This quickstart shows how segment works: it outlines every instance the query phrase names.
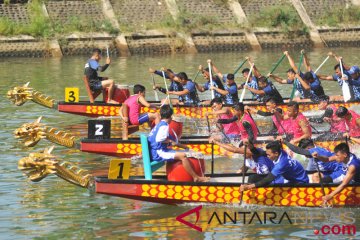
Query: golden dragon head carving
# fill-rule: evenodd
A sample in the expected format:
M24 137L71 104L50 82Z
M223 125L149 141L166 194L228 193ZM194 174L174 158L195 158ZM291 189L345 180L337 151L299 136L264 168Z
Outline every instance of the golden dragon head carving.
M71 183L85 188L89 187L93 185L93 176L87 173L83 170L67 162L62 162L58 161L56 156L52 155L51 153L54 148L54 146L45 149L44 152L30 153L28 157L25 157L19 160L18 164L18 168L23 171L28 178L32 181L36 182L40 181L48 175L51 174L55 174L65 180Z
M46 127L41 123L40 122L42 118L43 117L39 117L37 120L32 123L28 123L24 124L19 128L17 128L14 132L15 139L16 138L20 139L23 141L24 145L28 147L32 147L36 145L40 140L46 137Z
M23 105L26 101L31 100L33 97L33 89L28 87L30 81L22 86L19 86L15 87L7 92L7 98L15 104L15 105L19 106Z
M25 157L19 160L18 164L18 168L24 172L29 178L32 181L36 182L41 180L47 176L47 175L52 173L56 173L56 165L58 162L55 156L51 154L51 150L52 151L54 147L52 147L48 149L47 148L42 152L34 153L30 153L28 157Z
M67 147L71 148L75 146L75 137L70 133L63 131L57 130L56 128L52 128L48 127L44 124L40 123L42 117L40 117L32 123L28 123L24 124L19 128L14 131L15 138L21 139L25 146L32 147L36 145L41 139L45 138L50 141L57 144Z

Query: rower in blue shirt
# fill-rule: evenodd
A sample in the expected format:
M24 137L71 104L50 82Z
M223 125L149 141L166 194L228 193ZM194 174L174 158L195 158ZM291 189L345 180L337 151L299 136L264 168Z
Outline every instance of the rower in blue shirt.
M168 85L168 90L171 91L183 91L183 86L179 83L181 82L177 82L169 78L169 76L168 71L176 76L176 74L170 69L166 69L166 71L164 71L165 77L165 78L170 80L171 81L169 87ZM153 68L149 68L149 72L157 75L161 77L163 77L163 75L162 71L151 69ZM166 94L166 89L162 87L155 85L154 88L154 90L158 90L163 93ZM183 102L183 98L182 96L178 96L178 98L179 102Z
M149 134L148 139L149 145L150 147L151 161L159 161L157 162L166 161L170 162L178 160L181 161L184 168L193 178L195 182L205 182L209 180L209 178L202 176L197 175L187 157L186 152L176 151L169 148L169 144L184 148L183 144L179 144L170 139L169 134L169 124L172 119L173 109L168 105L163 105L160 109L161 120L152 130Z
M304 169L300 163L296 159L291 159L289 155L284 151L282 149L281 143L278 141L274 141L267 144L266 149L266 153L268 158L274 162L274 167L268 175L263 179L253 184L243 185L240 186L240 191L245 191L257 187L263 187L268 185L278 177L282 176L285 179L289 181L289 183L295 184L302 183L309 183L309 179Z
M350 152L349 146L345 143L340 143L340 144L336 146L334 150L335 154L335 157L334 157L337 162L342 163L345 169L346 173L346 174L343 180L339 186L333 191L329 194L324 196L323 199L324 203L328 202L330 200L338 193L340 193L350 182L360 183L360 161L355 155ZM325 161L332 160L330 159L325 157L324 159L316 153L313 153L313 157L318 158Z
M176 75L172 74L173 73L168 72L170 79L174 79L172 80L178 82L182 85L183 90L181 91L171 91L169 90L168 94L173 95L181 96L183 100L182 102L179 101L175 99L172 99L172 103L175 104L183 105L188 106L196 106L200 104L200 100L199 100L196 88L194 83L190 80L185 72L181 72Z
M222 74L214 64L212 60L210 60L211 65L214 72L223 82L224 84L224 89L219 88L214 86L210 87L210 90L214 90L222 95L225 104L229 104L234 105L232 104L237 104L239 101L237 86L235 82L235 78L234 74L230 73L226 74Z
M321 172L320 174L323 183L337 183L341 182L344 178L346 174L343 165L335 161L326 161L326 162L318 160L311 155L316 152L317 154L327 158L331 158L335 155L326 149L320 147L316 147L312 139L302 139L299 143L298 147L295 146L287 142L285 143L293 152L307 156L309 161L306 171L315 171L319 170ZM312 183L319 183L320 181L319 174L315 172L312 176ZM304 153L303 150L309 151Z
M304 59L304 64L307 70L307 72L306 73L302 73L297 67L294 62L294 61L289 54L288 51L283 52L287 57L289 61L290 66L291 66L295 73L299 73L299 75L296 75L295 83L296 89L300 92L302 100L303 99L310 99L311 101L318 102L323 98L326 97L323 88L319 79L315 73L312 70L304 50L301 50L302 55L303 53Z
M210 90L211 86L210 77L209 68L205 68L204 70L201 64L199 67L200 72L201 70L203 75L203 77L208 81L202 85L204 86L201 86L196 83L195 84L196 87L198 91L203 92L207 90ZM224 86L222 82L219 77L215 75L216 76L212 76L212 86L222 90L224 90ZM224 99L222 94L218 93L220 92L215 91L214 93L214 97ZM210 104L210 100L209 101L205 101L202 103L206 104ZM211 60L208 60L208 62L210 61L211 63Z

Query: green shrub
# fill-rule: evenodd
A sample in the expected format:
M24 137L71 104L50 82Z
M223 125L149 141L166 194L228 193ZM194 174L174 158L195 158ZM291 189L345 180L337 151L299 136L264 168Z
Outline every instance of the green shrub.
M291 35L291 32L298 32L302 34L309 32L306 27L298 15L295 9L290 6L282 6L278 5L280 6L276 6L268 7L263 9L257 14L251 15L249 18L250 25L253 27L280 28L283 32Z
M321 15L315 19L316 24L322 26L326 25L329 26L334 26L355 25L359 25L360 21L360 7L358 6L351 6L351 8L347 8L344 6L334 6L334 7L326 9L324 9Z

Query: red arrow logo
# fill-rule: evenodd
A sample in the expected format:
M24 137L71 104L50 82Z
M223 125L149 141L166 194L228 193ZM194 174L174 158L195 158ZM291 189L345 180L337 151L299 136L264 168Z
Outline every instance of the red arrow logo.
M176 220L196 230L200 232L202 232L202 228L196 225L199 219L200 215L200 211L202 208L202 206L199 206L186 212L176 217ZM185 217L195 212L196 214L196 220L195 224L189 222L183 219Z

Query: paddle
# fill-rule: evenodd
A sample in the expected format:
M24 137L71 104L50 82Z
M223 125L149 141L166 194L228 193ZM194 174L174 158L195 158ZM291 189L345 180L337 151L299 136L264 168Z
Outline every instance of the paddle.
M234 72L235 73L233 73L235 77L236 74L247 61L249 59L244 59L246 60L242 61Z
M210 80L210 86L213 86L212 71L211 65L211 61L208 61L209 74ZM215 95L214 90L211 90L211 99L214 99Z
M214 144L212 141L211 146L212 150L211 161L211 174L214 174ZM208 129L209 135L210 137L211 132L209 120L207 115L206 118Z
M272 74L277 68L283 60L284 59L286 55L284 53L277 62L272 69L269 74Z
M107 58L109 58L109 48L107 46Z
M316 74L318 71L325 63L329 58L331 56L327 56L325 59L314 72Z
M254 65L252 65L248 74L243 90L241 95L240 100L239 102L243 102L243 101L245 94L246 87L245 87L247 84L250 78Z
M290 99L291 101L294 97L296 88L296 80L298 79L294 79L292 93L291 91ZM298 74L300 74L300 69L302 64L304 53L305 52L302 52L300 58L300 60L298 68Z
M157 93L156 89L154 89L155 99L157 101L159 101L158 93ZM153 86L155 86L154 74L151 74L152 82L153 82Z
M248 113L253 122L255 122L255 121L252 116L250 112L250 110L248 110ZM256 122L255 125L258 131L258 134L261 134L259 129L257 125L256 126Z
M193 80L194 84L200 72L200 70L198 70Z
M246 159L247 145L245 145L244 148L244 160L242 172L242 185L244 185L245 181L245 173L246 163ZM242 191L240 197L240 201L239 205L241 205L243 200L243 192L245 191Z
M173 108L169 93L167 85L164 71L162 69L162 73L164 82L167 95L167 98L169 102L170 107Z
M349 101L351 98L351 94L349 85L347 81L343 80L342 81L342 89L344 101L345 102ZM342 77L341 77L342 79L345 75L344 74L342 61L341 57L339 60L341 73Z

